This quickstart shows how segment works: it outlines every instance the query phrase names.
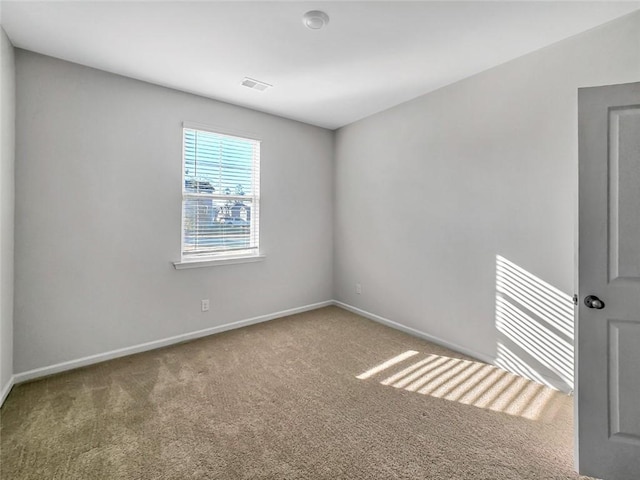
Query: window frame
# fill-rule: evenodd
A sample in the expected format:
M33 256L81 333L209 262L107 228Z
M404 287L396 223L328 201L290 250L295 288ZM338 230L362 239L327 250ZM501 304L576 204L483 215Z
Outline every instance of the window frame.
M181 128L181 144L182 152L181 175L181 190L180 261L172 263L176 269L190 268L253 262L263 260L266 256L261 253L260 238L260 177L261 147L262 139L249 132L234 131L219 127L191 122L183 122ZM257 149L257 156L254 152L252 163L252 195L248 196L228 195L221 193L189 193L185 191L185 175L186 157L185 138L186 130L200 131L206 133L210 133L215 135L253 142ZM206 198L215 201L241 199L251 199L251 215L249 229L250 240L255 243L255 247L250 247L246 249L232 249L215 252L203 252L185 256L185 200L199 198Z

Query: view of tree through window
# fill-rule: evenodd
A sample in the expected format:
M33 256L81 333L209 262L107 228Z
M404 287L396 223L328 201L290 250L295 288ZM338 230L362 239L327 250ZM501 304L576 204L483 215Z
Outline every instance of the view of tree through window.
M219 134L207 131L185 128L183 141L184 169L183 200L183 257L199 257L211 255L253 253L257 253L258 245L259 175L259 141Z

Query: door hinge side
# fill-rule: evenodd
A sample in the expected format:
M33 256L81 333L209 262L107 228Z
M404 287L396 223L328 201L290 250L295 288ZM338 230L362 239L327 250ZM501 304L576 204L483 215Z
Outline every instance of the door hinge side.
M579 295L575 294L573 296L573 303L576 307L578 304L578 296Z

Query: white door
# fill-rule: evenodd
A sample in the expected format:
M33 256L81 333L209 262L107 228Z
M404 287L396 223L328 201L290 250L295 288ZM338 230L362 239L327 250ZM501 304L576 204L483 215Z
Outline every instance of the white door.
M577 460L580 473L608 480L640 480L640 83L579 89L579 288L576 324L577 338Z

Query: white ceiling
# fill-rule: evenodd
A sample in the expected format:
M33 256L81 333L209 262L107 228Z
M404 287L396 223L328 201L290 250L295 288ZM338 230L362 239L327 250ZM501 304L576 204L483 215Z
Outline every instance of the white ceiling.
M111 72L194 93L313 124L334 129L639 9L640 2L456 2L383 2L379 1L289 2L82 1L60 2L2 1L2 25L15 46ZM331 21L324 30L312 31L302 26L301 15L312 8L327 11ZM245 75L275 85L264 93L239 85Z

